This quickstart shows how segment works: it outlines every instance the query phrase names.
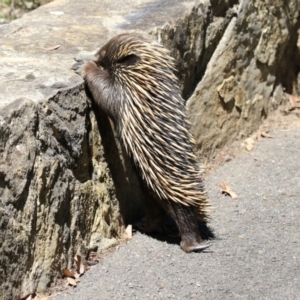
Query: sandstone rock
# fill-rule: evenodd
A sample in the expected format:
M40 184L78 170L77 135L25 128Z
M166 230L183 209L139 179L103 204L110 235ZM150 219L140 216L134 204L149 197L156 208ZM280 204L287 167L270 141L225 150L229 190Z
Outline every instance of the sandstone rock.
M269 113L281 104L285 98L284 91L290 93L297 92L293 85L296 81L299 70L299 63L295 62L295 58L299 57L299 48L297 48L297 41L299 26L299 13L300 5L299 1L254 1L242 0L239 4L236 14L231 20L226 29L206 68L205 73L187 104L190 111L193 128L193 132L202 155L211 156L220 148L238 138L245 137L256 130Z
M73 257L77 252L84 256L90 248L102 249L115 243L121 236L124 224L141 215L143 208L141 200L144 196L139 180L124 150L115 138L113 129L108 119L93 107L85 92L82 79L70 69L75 57L88 56L111 37L126 30L152 36L169 48L177 62L178 74L185 99L191 96L188 101L192 124L198 147L203 155L210 156L219 148L237 138L246 136L254 130L268 114L282 102L284 92L299 93L299 62L294 62L299 56L299 0L254 1L220 0L202 1L193 8L194 1L152 1L140 0L135 3L121 0L96 2L73 0L71 6L61 0L57 0L11 23L0 27L1 42L0 47L0 106L0 229L0 299L17 299L35 291L43 291L59 278L62 269L71 267Z
M78 88L61 93L46 102L37 104L27 99L20 99L0 111L1 125L0 129L1 141L0 193L1 203L1 224L0 241L1 249L0 262L2 267L0 271L2 299L11 299L13 295L25 295L37 290L43 290L54 278L58 278L64 268L71 267L72 258L77 251L84 255L89 247L94 247L101 242L100 233L102 237L113 239L119 237L122 227L122 221L119 211L119 206L115 193L114 184L104 157L103 143L100 137L95 116L87 105L84 90ZM90 145L97 147L94 151Z
M222 37L230 21L236 14L236 9L234 5L239 1L210 1L203 1L194 7L190 13L183 18L181 18L175 23L170 23L160 28L157 28L155 34L160 42L171 51L171 55L176 59L177 67L177 74L181 82L183 98L187 99L192 94L196 86L204 74L207 65Z

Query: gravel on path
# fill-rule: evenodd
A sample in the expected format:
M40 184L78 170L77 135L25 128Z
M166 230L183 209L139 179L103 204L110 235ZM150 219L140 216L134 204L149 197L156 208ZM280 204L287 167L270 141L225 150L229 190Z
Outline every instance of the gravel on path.
M206 186L213 206L212 217L210 225L216 236L210 252L186 254L176 244L172 244L138 233L128 243L109 255L84 275L76 288L69 287L64 291L50 298L54 300L81 299L204 299L300 299L300 127L286 131L278 131L271 133L274 138L265 139L255 144L254 150L240 155L211 173L206 182ZM238 199L234 200L220 193L220 181L224 181L238 194Z

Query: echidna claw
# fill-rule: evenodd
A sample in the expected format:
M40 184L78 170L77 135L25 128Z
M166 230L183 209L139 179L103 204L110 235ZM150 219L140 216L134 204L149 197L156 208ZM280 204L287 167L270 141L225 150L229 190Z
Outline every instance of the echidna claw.
M200 252L212 246L214 244L210 243L202 243L194 245L183 245L185 244L181 242L181 246L182 250L188 253L195 252Z
M193 252L199 252L204 250L212 246L214 244L210 243L207 244L205 243L201 244L200 244L192 248L194 249L190 250Z

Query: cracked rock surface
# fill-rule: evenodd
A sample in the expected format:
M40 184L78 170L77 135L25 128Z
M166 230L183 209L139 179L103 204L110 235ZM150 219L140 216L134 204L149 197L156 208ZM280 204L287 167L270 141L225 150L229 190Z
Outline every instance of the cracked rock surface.
M131 223L143 214L143 193L138 176L117 140L110 122L103 114L95 109L92 102L86 95L82 78L71 70L75 58L88 57L109 39L117 34L130 31L141 34L159 42L169 49L177 64L177 73L184 98L190 111L192 126L200 155L210 157L225 145L236 139L245 137L258 128L259 124L280 104L300 92L299 77L299 0L283 1L214 0L192 1L166 0L110 1L74 0L70 3L62 0L56 0L10 23L0 26L0 226L0 299L18 299L36 291L41 292L54 284L61 275L62 270L71 266L75 254L86 255L90 249L105 249L115 244L122 237L124 224Z

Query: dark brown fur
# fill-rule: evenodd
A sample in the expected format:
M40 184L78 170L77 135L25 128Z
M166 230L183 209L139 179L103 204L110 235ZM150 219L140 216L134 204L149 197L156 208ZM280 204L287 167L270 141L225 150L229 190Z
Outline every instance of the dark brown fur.
M199 234L197 219L207 220L208 201L204 191L198 163L194 151L194 141L189 131L189 125L183 100L180 94L177 79L174 75L174 63L167 50L136 35L128 34L123 34L112 39L97 52L95 62L87 62L82 69L82 74L95 101L113 120L120 138L123 142L127 151L132 158L149 190L149 198L146 204L149 208L147 216L148 220L146 224L147 231L153 231L159 229L162 218L162 211L166 212L173 218L177 225L181 236L181 248L187 252L202 250L209 245L204 244Z

